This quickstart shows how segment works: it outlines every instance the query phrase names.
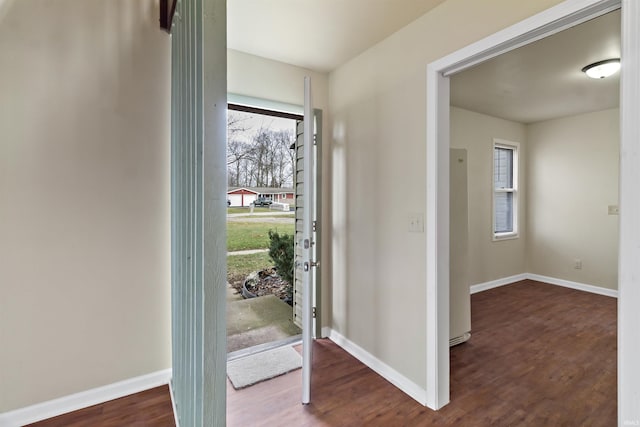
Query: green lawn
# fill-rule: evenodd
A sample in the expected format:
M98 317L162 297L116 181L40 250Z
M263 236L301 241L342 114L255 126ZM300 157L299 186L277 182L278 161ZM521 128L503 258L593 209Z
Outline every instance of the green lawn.
M229 282L233 284L234 282L243 280L249 273L263 269L275 265L269 256L268 252L261 253L246 255L235 255L227 257L227 275Z
M260 216L253 215L247 217L249 218L289 218L293 219L295 216L294 212L289 214L283 214L263 215L258 215ZM242 217L240 218L244 218L246 217Z
M227 213L229 214L250 213L250 208L248 207L228 207L227 209ZM263 212L271 212L271 210L267 207L255 207L253 212L256 213Z
M272 229L281 234L293 234L294 230L294 224L278 224L268 223L238 222L227 222L227 251L233 251L269 248L269 242L268 231Z

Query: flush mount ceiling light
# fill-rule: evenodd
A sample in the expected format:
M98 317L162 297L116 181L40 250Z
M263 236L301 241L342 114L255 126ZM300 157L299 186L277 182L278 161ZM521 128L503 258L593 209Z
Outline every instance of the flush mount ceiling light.
M620 58L614 59L609 59L593 63L582 68L582 72L586 73L587 76L594 79L602 79L606 77L610 76L615 73L620 69Z

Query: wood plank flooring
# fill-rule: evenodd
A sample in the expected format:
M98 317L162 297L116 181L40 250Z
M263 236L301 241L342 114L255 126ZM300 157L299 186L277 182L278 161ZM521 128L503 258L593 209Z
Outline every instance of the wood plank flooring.
M300 405L300 370L238 391L228 385L227 422L229 426L483 426L616 426L616 334L617 300L610 298L531 281L524 281L515 284L472 295L472 337L470 341L451 350L451 403L440 411L432 411L420 405L328 340L318 340L314 347L314 372L312 380L312 404L305 406ZM164 387L135 395L35 424L39 426L174 426L168 390Z
M519 283L472 295L472 337L470 341L451 350L451 403L436 413L417 403L328 340L318 340L314 349L314 372L312 380L312 403L307 406L300 405L300 372L296 372L238 391L228 386L227 420L229 426L425 426L433 425L470 426L616 426L617 399L616 358L616 299L531 281Z
M102 427L118 427L122 426L141 427L164 427L175 426L172 405L168 386L164 385L132 395L110 401L29 425L33 427L87 427L91 426Z

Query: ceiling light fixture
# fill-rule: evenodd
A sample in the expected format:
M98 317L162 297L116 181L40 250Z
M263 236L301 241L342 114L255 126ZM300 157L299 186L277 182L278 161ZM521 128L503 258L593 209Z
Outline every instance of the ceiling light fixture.
M582 72L586 73L587 76L594 79L602 79L606 77L610 76L615 73L620 69L620 58L614 59L609 59L593 63L582 68Z

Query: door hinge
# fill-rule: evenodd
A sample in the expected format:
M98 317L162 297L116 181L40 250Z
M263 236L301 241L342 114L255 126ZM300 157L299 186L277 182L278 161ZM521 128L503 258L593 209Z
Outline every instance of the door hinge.
M319 267L320 263L319 261L310 261L310 266L313 267Z
M313 307L312 310L312 317L315 318L317 317L317 312L316 307Z
M315 232L317 231L317 221L313 221L312 224L312 231Z

